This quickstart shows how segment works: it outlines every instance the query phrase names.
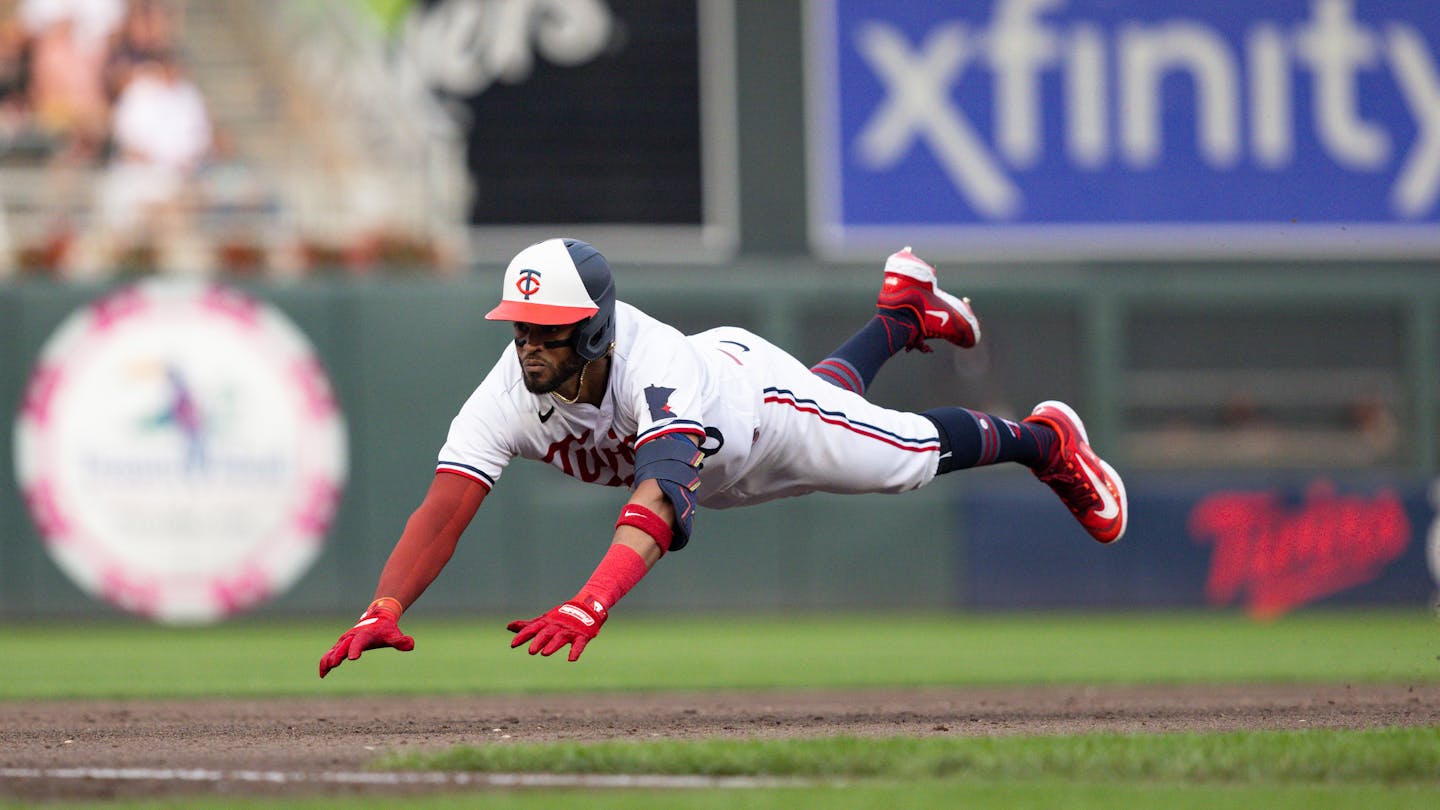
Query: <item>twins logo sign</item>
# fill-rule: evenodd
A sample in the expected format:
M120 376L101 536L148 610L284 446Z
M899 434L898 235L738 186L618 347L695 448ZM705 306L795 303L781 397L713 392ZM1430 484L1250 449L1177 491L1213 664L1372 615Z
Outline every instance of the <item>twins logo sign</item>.
M1440 5L1430 0L1280 0L1208 3L1163 0L811 0L807 19L813 236L820 250L846 255L911 240L937 255L1096 255L1293 254L1438 255L1440 243Z
M30 380L15 428L17 477L25 500L53 560L83 591L126 610L161 621L183 623L211 622L256 606L290 587L318 556L347 475L346 428L324 371L301 332L273 308L226 288L150 283L121 290L69 316L45 345Z

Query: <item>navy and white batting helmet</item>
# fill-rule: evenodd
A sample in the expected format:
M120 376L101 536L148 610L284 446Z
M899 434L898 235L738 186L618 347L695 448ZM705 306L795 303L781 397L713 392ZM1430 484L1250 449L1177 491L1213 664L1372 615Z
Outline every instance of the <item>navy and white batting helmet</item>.
M569 238L553 238L531 245L518 253L508 265L503 282L501 303L485 315L487 319L546 325L580 324L574 334L574 350L584 359L593 360L603 356L615 337L615 287L612 272L604 256L588 242Z

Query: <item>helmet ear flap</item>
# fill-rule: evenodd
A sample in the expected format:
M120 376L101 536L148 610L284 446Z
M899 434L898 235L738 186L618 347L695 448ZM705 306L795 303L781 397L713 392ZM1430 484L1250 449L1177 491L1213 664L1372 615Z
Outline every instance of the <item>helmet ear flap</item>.
M612 325L613 309L603 321L601 316L608 313L600 313L579 323L572 336L572 348L581 358L588 361L597 359L605 355L613 339L614 330Z
M566 238L564 242L588 295L597 307L597 311L579 324L575 332L575 352L587 361L597 359L606 353L615 336L615 310L616 292L613 274L604 256L590 244L579 240Z

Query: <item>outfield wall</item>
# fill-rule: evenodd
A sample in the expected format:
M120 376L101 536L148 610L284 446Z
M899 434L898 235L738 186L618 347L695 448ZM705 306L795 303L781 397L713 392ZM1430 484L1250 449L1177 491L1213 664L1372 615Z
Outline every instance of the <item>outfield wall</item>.
M699 516L697 542L671 558L627 603L654 610L850 606L972 606L1203 604L1211 554L1221 543L1194 529L1197 505L1224 489L1272 494L1267 520L1327 520L1305 505L1331 481L1340 494L1368 503L1395 496L1405 534L1370 580L1382 583L1351 598L1422 603L1431 589L1423 545L1433 511L1426 494L1435 471L1435 369L1440 350L1435 318L1440 282L1418 268L1274 270L1261 274L1223 268L1174 275L1092 267L1025 271L972 269L965 284L985 320L988 366L952 349L899 355L877 379L872 398L907 410L952 403L1023 412L1035 401L1058 396L1086 414L1094 441L1132 482L1135 523L1121 550L1092 548L1040 486L1016 469L965 473L906 496L812 497ZM313 341L333 381L350 430L350 480L324 552L296 587L261 610L267 613L350 611L363 604L405 518L424 492L449 421L504 344L506 327L481 320L499 278L494 267L460 281L325 282L249 289L290 316ZM1145 333L1157 320L1176 325L1165 339L1180 375L1193 354L1234 369L1259 355L1291 375L1310 357L1312 371L1359 364L1395 379L1402 452L1391 462L1348 458L1317 466L1305 455L1239 458L1228 464L1157 464L1132 458L1139 419L1134 378L1157 372ZM424 604L435 610L533 611L573 592L603 552L621 492L574 483L548 467L519 462L508 471ZM866 318L876 283L874 268L757 262L722 270L622 270L621 296L692 331L732 322L768 335L806 360L816 360ZM23 283L0 288L0 458L0 614L11 617L108 615L117 612L79 592L49 560L16 490L10 427L39 347L67 315L102 289ZM1377 542L1362 522L1326 541L1328 550ZM1183 325L1196 313L1227 331L1189 333ZM1273 340L1256 340L1277 321L1290 327ZM1242 590L1212 604L1247 606ZM1332 568L1350 559L1322 550Z
M1431 589L1421 553L1432 509L1425 494L1440 465L1440 276L1436 276L1434 171L1411 152L1433 141L1407 110L1437 52L1435 4L1409 0L1339 9L1306 0L1197 9L1175 2L974 3L706 0L681 16L732 23L677 46L733 58L697 62L721 114L704 116L702 181L713 250L676 250L667 225L636 229L583 220L565 232L594 240L619 270L621 296L692 332L725 323L748 326L811 362L845 338L871 311L881 257L908 242L939 264L947 289L973 297L986 329L979 350L900 354L871 388L872 399L903 409L957 403L1019 418L1038 400L1061 397L1081 410L1095 443L1132 481L1136 521L1122 548L1094 549L1023 470L969 472L904 497L810 498L700 516L697 541L668 560L625 604L664 610L878 605L1003 607L1204 604L1215 548L1265 548L1192 531L1191 517L1218 492L1239 485L1252 496L1250 519L1281 527L1324 521L1327 480L1346 504L1403 504L1405 546L1353 598L1417 602ZM289 315L315 343L350 427L351 475L325 550L307 574L265 612L355 611L364 601L405 517L424 492L449 420L506 340L506 328L480 320L499 289L499 267L486 266L455 280L379 276L250 287ZM424 604L438 610L536 611L573 592L603 550L620 492L581 486L539 465L516 464L507 474ZM1125 42L1185 58L1149 58L1147 70L1230 75L1250 53L1272 56L1253 81L1222 86L1294 105L1294 131L1244 130L1234 115L1222 119L1246 159L1218 161L1197 138L1200 109L1185 77L1129 83L1153 91L1165 114L1071 138L1076 108L1063 93L1084 83L1037 80L1034 115L996 119L994 109L1022 110L1021 82L996 83L1051 59L990 60L971 42L1007 22L1038 34L1011 38L1023 45L1091 43L1062 66L1096 66ZM65 316L102 289L7 280L0 290L0 617L112 615L116 611L81 594L49 560L16 490L10 427L38 350ZM1327 7L1379 50L1362 70L1335 56L1367 104L1354 129L1385 134L1385 155L1339 161L1313 129L1309 81L1280 82L1310 72L1318 58L1297 59L1280 39L1316 25ZM1372 542L1367 532L1329 533L1311 556L1250 554L1254 566L1222 569L1250 583L1293 562L1379 560L1328 553ZM902 108L909 146L878 162L862 145L869 124ZM1022 207L995 212L962 180L987 158ZM965 124L979 139L964 166L932 134L934 121ZM499 262L534 232L501 228L476 240L474 255ZM523 92L526 108L568 103L545 82L571 80L550 70ZM1400 175L1419 171L1424 210L1395 210ZM900 106L897 65L940 103ZM943 77L919 69L950 48L970 61ZM600 185L556 168L554 198ZM1121 110L1119 82L1084 100ZM604 3L632 19L657 3ZM1146 132L1160 137L1160 155L1135 154ZM664 253L694 264L635 267ZM1248 585L1218 604L1247 606ZM625 161L612 143L592 154ZM1212 98L1238 111L1241 96Z

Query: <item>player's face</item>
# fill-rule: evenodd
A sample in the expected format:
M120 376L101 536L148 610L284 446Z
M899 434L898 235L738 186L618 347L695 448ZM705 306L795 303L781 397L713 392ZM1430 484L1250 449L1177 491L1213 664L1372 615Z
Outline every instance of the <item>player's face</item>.
M576 328L574 324L553 326L515 322L513 326L517 351L521 367L523 381L527 389L533 394L546 394L557 390L568 380L579 373L584 364L582 360L570 346L570 338Z

